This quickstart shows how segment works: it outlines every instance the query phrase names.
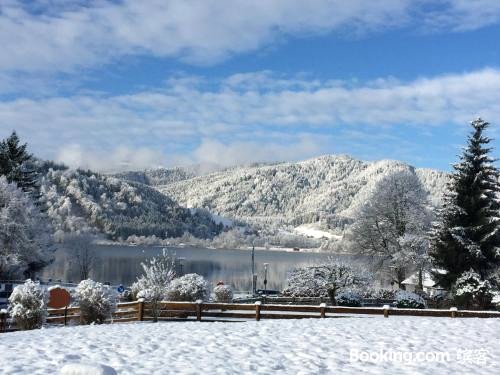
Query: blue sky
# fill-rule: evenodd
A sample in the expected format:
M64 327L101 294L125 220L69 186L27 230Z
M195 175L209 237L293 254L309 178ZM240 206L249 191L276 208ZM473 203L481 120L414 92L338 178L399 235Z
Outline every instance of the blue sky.
M366 0L258 1L225 0L159 1L68 1L64 2L4 0L0 7L0 138L15 128L37 156L104 171L197 163L229 165L262 161L299 160L328 153L345 153L364 160L399 159L416 166L449 170L465 141L469 121L480 115L492 124L489 135L500 139L500 2L492 0L381 0L376 2Z

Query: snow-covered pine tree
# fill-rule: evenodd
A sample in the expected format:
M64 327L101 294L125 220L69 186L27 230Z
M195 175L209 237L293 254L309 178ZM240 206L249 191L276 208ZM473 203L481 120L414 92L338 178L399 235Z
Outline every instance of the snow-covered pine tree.
M489 272L500 264L499 211L499 171L493 164L495 160L490 157L491 148L487 147L491 140L482 134L489 124L479 118L471 122L473 129L468 138L467 146L460 157L460 162L453 166L454 170L447 188L439 215L439 220L433 229L430 254L436 267L448 271L444 274L436 273L435 276L441 286L449 289L461 274L471 269L477 272L483 280L488 277Z
M33 156L27 151L27 144L21 144L16 132L15 131L8 137L0 142L0 175L4 175L9 183L16 183L22 190L31 194L36 201L39 197L39 192L38 173L34 166Z
M0 279L17 278L22 276L29 277L35 272L52 261L53 257L51 230L45 218L29 197L13 183L8 183L4 176L0 176Z

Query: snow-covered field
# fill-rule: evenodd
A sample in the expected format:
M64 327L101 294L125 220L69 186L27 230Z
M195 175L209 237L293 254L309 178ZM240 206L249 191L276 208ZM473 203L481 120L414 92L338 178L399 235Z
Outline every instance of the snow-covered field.
M317 227L315 223L311 224L303 224L295 228L294 229L295 232L304 236L319 239L325 238L330 239L342 240L342 236L338 235L336 235L327 231L322 230L318 228Z
M112 367L120 374L326 374L332 373L355 374L500 374L500 319L466 319L407 317L349 317L334 319L286 320L237 323L185 322L115 324L115 325L54 328L25 332L0 334L0 372L6 374L57 374L65 364L78 362L100 364Z

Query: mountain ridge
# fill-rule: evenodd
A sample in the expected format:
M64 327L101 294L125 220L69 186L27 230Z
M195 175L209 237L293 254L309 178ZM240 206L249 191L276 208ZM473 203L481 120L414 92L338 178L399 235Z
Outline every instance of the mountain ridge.
M237 167L190 178L154 187L185 207L206 209L214 213L233 219L256 225L297 225L325 220L333 227L338 227L352 219L359 206L370 198L374 185L382 176L399 170L406 169L417 175L428 193L430 202L435 207L439 205L448 177L447 173L426 168L415 168L403 162L395 160L385 160L366 162L343 155L326 155L297 162L287 162L261 166Z

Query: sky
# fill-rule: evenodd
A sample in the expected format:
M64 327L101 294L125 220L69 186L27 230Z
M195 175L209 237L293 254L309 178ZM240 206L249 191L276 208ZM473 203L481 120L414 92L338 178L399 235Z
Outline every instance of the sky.
M16 130L36 156L105 172L193 164L222 165L301 160L325 154L347 154L362 160L398 159L415 166L449 171L460 153L470 129L469 122L479 116L492 124L488 131L500 156L500 1L496 0L192 0L65 0L0 0L0 139Z

